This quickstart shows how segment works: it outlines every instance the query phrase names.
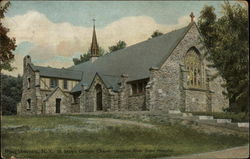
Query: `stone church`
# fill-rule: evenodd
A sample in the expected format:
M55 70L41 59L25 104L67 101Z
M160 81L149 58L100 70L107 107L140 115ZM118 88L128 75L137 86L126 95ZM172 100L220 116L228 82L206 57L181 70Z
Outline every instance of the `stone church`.
M191 20L190 24L182 28L148 40L136 44L120 50L100 56L98 48L97 38L94 25L91 47L91 57L89 61L67 68L58 69L57 68L37 66L33 64L30 55L24 56L23 67L23 86L21 103L19 103L17 108L18 114L39 114L76 113L102 111L164 111L175 110L191 112L199 111L218 112L227 107L229 103L222 93L225 89L221 85L225 81L219 76L213 80L211 76L217 73L216 69L208 67L209 62L206 60L205 55L206 50L203 45L201 35L196 24L193 20L193 14L191 14Z

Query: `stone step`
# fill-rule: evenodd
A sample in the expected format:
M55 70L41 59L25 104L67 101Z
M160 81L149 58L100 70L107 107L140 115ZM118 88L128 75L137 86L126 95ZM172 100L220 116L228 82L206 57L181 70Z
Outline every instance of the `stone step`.
M237 126L240 128L249 128L249 123L247 122L243 123L237 123Z
M232 119L216 119L217 123L231 123L232 121Z
M194 115L191 113L182 113L182 116L185 117L192 117Z
M199 122L204 123L217 123L216 119L201 119L203 120L199 120Z
M182 114L180 110L169 110L168 113L171 114Z
M213 120L214 119L213 116L206 116L202 115L197 117L199 118L197 119L202 120Z

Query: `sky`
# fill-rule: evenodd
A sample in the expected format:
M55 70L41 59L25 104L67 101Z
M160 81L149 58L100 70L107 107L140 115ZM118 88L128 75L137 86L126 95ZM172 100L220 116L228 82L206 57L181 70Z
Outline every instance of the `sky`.
M221 15L221 6L224 1L90 1L11 1L11 5L6 14L3 24L10 29L8 36L16 38L17 49L14 52L15 56L15 60L12 65L16 67L15 71L3 73L15 76L22 75L23 69L23 56L30 55L35 65L55 67L57 68L68 67L73 65L72 59L78 57L82 54L86 53L90 46L92 36L93 18L96 18L96 29L98 44L103 48L108 51L108 47L115 44L120 40L124 40L128 46L148 39L156 29L164 33L186 26L190 23L190 13L193 12L195 16L196 21L199 16L200 12L205 5L213 5L217 14Z

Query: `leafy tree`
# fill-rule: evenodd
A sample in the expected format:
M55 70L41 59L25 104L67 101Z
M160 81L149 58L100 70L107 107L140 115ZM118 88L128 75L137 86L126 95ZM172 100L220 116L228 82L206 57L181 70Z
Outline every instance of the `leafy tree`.
M248 86L249 81L248 76L249 50L249 45L248 12L246 8L238 4L231 5L229 2L225 2L222 6L223 15L217 19L214 12L214 8L210 6L205 6L201 12L201 16L199 18L198 25L200 30L203 35L205 44L209 51L208 55L208 59L214 63L211 67L216 67L222 77L226 80L226 84L224 85L227 89L227 93L224 94L229 98L230 104L230 111L243 111L248 112L248 93L249 95Z
M125 43L127 42L123 41L119 40L116 45L114 45L109 47L109 52L112 52L125 48L127 44Z
M14 59L14 56L12 52L13 51L14 51L16 47L15 42L15 38L9 38L7 35L7 34L9 31L9 29L3 26L2 21L3 17L4 19L4 14L6 13L7 9L10 5L10 2L8 1L1 1L0 4L0 74L2 70L6 70L10 71L13 70L13 66L12 68L11 63Z
M149 39L151 39L158 36L163 35L163 33L158 30L154 31Z
M13 55L12 51L14 51L16 47L14 38L10 38L6 35L9 31L9 29L3 26L2 21L3 18L4 20L4 15L7 11L7 9L10 5L10 2L8 1L0 1L0 78L2 78L2 70L12 71L14 69L11 65L11 63L14 59L14 55ZM2 80L0 80L0 114L2 115L3 110L2 108L4 96L2 94Z
M80 55L80 58L73 58L74 65L75 65L88 61L91 57L91 50L90 49L84 54ZM100 56L103 56L105 53L106 52L103 48L99 47L99 52Z
M215 9L213 6L209 6L205 5L205 6L201 12L201 14L199 18L198 25L202 35L206 36L205 37L203 40L205 41L206 47L210 48L214 46L215 38L216 38L215 29L216 18Z
M3 83L2 92L3 92L1 101L2 105L2 111L3 115L12 115L16 114L16 107L17 103L21 101L22 89L22 77L20 76L16 77L4 75L2 75L1 82Z

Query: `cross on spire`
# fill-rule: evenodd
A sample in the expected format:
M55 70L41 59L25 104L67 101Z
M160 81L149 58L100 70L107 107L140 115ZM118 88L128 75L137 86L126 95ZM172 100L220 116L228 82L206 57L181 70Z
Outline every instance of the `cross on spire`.
M95 18L91 19L93 20L93 26L95 26L95 23L96 19Z
M194 22L194 17L195 17L192 11L190 15L191 18L191 22Z

